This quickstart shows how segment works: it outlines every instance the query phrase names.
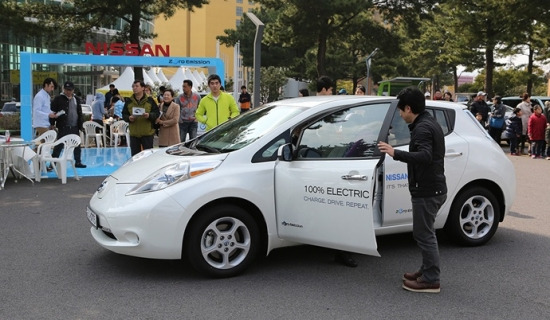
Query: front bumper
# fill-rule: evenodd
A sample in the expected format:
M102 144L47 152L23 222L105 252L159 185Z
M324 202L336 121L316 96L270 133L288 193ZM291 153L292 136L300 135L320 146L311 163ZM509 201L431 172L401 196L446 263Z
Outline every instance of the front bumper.
M139 257L159 259L181 259L181 253L184 229L187 224L189 217L184 207L163 190L154 192L130 196L125 195L136 184L118 184L114 178L108 177L106 181L106 187L100 192L96 192L89 203L89 210L96 214L98 227L91 226L91 233L95 241L105 248L117 253Z

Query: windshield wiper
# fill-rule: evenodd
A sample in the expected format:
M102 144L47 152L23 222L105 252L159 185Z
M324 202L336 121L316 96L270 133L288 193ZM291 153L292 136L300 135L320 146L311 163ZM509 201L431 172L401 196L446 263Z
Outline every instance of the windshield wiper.
M212 153L222 153L219 150L213 147L208 146L199 144L198 144L194 147L198 150L204 151Z

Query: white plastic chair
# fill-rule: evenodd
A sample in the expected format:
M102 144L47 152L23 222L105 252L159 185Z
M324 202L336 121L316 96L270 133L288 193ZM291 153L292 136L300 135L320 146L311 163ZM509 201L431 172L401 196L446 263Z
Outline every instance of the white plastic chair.
M43 144L43 147L41 153L36 155L38 159L34 162L35 176L35 180L39 182L41 179L41 173L46 170L46 163L49 162L56 165L53 167L57 176L62 180L62 184L66 184L67 178L67 163L70 162L72 166L74 174L76 180L79 180L75 165L74 154L74 149L81 144L80 136L73 134L69 134L52 143ZM56 146L61 144L64 145L63 151L59 158L54 158L51 153Z
M34 158L32 160L35 174L39 174L39 156L42 152L42 149L49 144L51 144L56 141L57 136L57 132L54 130L48 130L36 138L32 140L37 146L36 150L36 154ZM44 140L44 142L41 141Z
M103 142L103 126L102 126L97 123L93 121L87 121L83 123L84 132L85 148L88 148L90 139L95 139L95 141L96 147L100 147L104 145ZM98 133L96 133L96 129L100 129L102 131Z
M130 139L130 135L129 132L128 123L122 120L121 120L114 123L113 122L112 131L114 147L118 147L119 137L121 136L125 136L126 138L126 142L129 146Z
M41 140L46 140L43 142L47 143L55 141L55 140L57 137L57 132L54 130L47 130L47 131L43 133L39 136L36 138L32 140L36 144L42 143L41 142Z
M36 144L34 145L38 145L36 152L40 154L41 147L43 143L51 143L55 141L57 137L57 132L54 130L48 130L33 140L32 141ZM40 141L44 140L44 142Z

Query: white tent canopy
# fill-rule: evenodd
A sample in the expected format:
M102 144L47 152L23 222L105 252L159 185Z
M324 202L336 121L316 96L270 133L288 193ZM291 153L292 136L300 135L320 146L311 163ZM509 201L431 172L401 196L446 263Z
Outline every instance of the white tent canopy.
M199 82L194 76L190 69L186 68L184 73L186 78L192 81L193 83L193 88L196 89L198 88Z
M196 81L191 73L188 68L180 67L179 67L175 74L170 78L169 82L172 87L178 89L182 88L183 82L184 80L188 79L192 81L193 82L193 86L192 91L194 92L198 92L197 88L199 83Z
M203 71L202 73L202 70L200 74L196 69L194 70L193 71L193 75L194 75L196 80L199 82L198 85L203 84L206 86L207 85L206 80L207 82L207 79Z
M154 83L150 83L153 85L157 83L161 83L162 82L158 77L155 72L154 68L150 68L150 69L147 73L148 76L150 77L153 82Z
M130 67L126 67L125 69L119 77L119 78L112 82L119 91L123 90L126 91L131 91L132 89L132 84L134 80L134 73L132 68ZM107 85L103 87L98 89L99 90L103 91L104 90L109 91L109 85Z
M132 67L126 67L125 69L119 77L119 78L112 82L119 91L119 92L126 91L132 91L132 85L134 81L134 72ZM149 76L143 69L143 81L146 83L153 84L153 80ZM100 92L105 92L109 91L109 84L103 87L96 90Z
M165 76L162 70L163 69L159 69L158 74L157 72L157 76L162 83L166 83L169 82L168 78Z

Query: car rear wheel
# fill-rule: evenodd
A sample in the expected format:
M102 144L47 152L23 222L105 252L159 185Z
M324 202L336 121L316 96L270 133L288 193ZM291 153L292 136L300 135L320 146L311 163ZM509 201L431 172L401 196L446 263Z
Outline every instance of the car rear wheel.
M256 257L259 247L259 229L254 219L243 209L234 205L219 205L198 213L197 218L188 229L189 234L185 237L184 246L187 259L194 269L203 274L214 277L229 277L237 275L244 271Z
M474 187L460 193L455 199L452 205L445 227L446 231L452 236L453 240L462 245L473 246L483 245L490 240L496 231L500 220L500 206L495 196L487 189L480 187Z

